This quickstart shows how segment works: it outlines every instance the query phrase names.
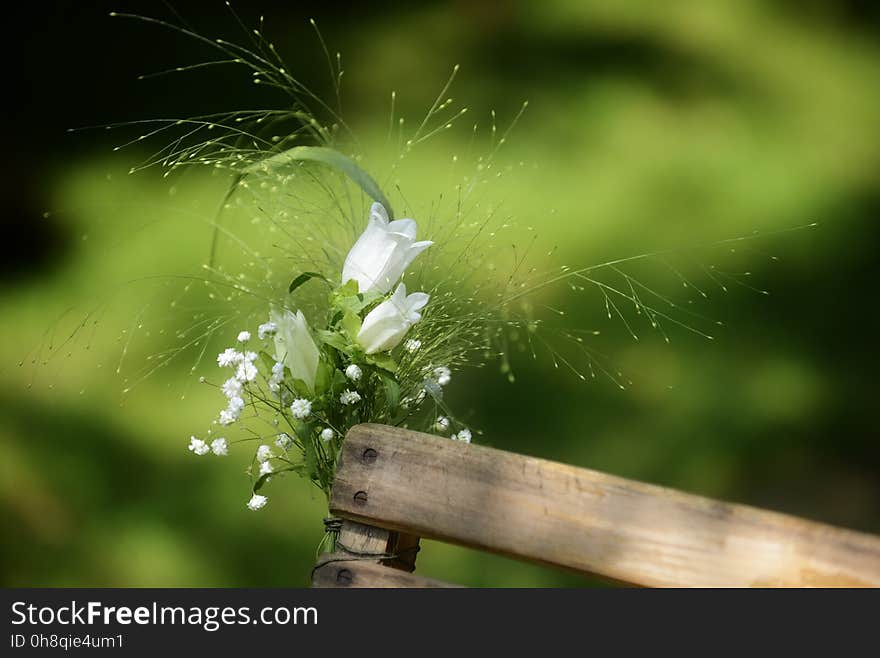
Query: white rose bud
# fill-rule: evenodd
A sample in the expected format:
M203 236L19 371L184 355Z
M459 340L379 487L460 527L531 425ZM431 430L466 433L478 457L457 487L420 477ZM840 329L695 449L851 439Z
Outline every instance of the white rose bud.
M411 326L421 319L421 315L418 311L428 303L430 297L426 293L418 292L407 295L405 284L401 283L395 291L391 298L381 303L368 314L365 318L357 338L358 342L364 347L367 354L390 350L400 343Z
M360 292L375 291L387 293L400 278L406 269L419 254L434 243L430 241L416 241L417 223L412 219L389 220L386 210L380 203L374 203L371 208L368 226L351 249L344 263L342 277L343 284L351 280L357 280Z
M272 321L276 326L275 341L276 361L282 362L291 372L293 378L300 379L305 382L308 387L313 391L319 358L319 351L312 337L304 316L300 310L295 314L288 310L281 312L273 310L270 315Z

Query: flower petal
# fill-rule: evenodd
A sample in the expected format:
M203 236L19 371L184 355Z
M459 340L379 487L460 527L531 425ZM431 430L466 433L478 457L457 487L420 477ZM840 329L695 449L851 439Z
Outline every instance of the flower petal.
M375 202L371 205L370 214L370 218L371 220L375 219L376 220L383 224L388 224L389 220L388 216L387 211L383 205L379 202Z

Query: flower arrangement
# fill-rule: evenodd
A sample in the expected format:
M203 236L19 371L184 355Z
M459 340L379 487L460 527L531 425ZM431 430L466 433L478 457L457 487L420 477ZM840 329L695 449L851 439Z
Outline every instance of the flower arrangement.
M297 276L287 289L292 299L299 287L313 280L327 288L326 303L321 313L325 324L312 327L300 309L273 307L254 333L245 329L236 335L237 345L218 353L217 364L229 375L220 387L227 403L215 422L224 428L240 420L245 410L268 418L277 431L272 445L260 442L254 454L255 481L248 507L255 511L265 506L269 498L258 491L275 475L290 472L307 477L329 496L341 441L350 427L361 422L411 423L428 397L442 406L442 388L451 381L450 369L438 361L434 343L410 336L431 299L425 292L408 293L401 278L415 258L434 243L417 240L417 221L407 218L390 221L386 208L377 201L371 205L366 227L348 253L340 274L309 272ZM453 428L452 439L470 442L472 432L444 415L429 420L421 414L421 429L447 433ZM192 436L189 447L193 454L227 456L229 442L223 437L208 441Z
M589 341L600 332L576 326L553 325L540 316L533 300L537 292L559 287L571 294L595 293L606 312L636 340L639 321L669 342L668 325L708 338L716 322L642 277L647 266L655 262L675 287L704 301L709 294L673 262L679 254L722 291L735 284L750 288L749 272L734 273L697 262L697 250L730 250L753 235L677 251L663 250L576 267L542 264L553 256L553 249L536 262L529 260L534 241L525 249L498 249L499 237L511 230L512 218L478 195L507 170L497 166L496 155L525 109L524 103L506 131L499 131L492 112L488 153L476 157L449 195L417 213L395 180L408 156L425 141L451 128L467 113L447 97L458 66L413 131L395 112L396 94L392 94L390 127L401 147L382 185L361 165L366 159L339 107L313 93L291 73L261 29L254 31L255 50L223 39L208 39L181 26L133 15L196 39L223 56L220 62L248 69L255 83L278 91L287 99L283 108L231 112L191 118L157 121L130 144L165 138L162 147L137 168L163 166L167 176L184 167L198 166L231 179L213 222L211 250L200 276L187 277L182 296L195 299L189 327L175 333L179 343L156 355L138 381L182 354L195 352L194 374L216 344L220 353L201 381L216 388L224 403L206 431L190 437L189 450L196 456L225 456L242 445L250 456L250 510L262 510L273 495L268 484L290 473L306 478L329 497L341 444L349 427L362 422L386 423L439 434L468 444L477 433L449 407L443 393L457 369L498 361L501 374L514 381L510 354L549 355L554 365L585 381L603 376L622 389L630 380ZM318 30L338 100L343 71L340 54L332 58ZM394 188L410 216L396 218L387 190ZM233 222L247 222L248 231L236 232ZM566 313L544 304L558 319Z

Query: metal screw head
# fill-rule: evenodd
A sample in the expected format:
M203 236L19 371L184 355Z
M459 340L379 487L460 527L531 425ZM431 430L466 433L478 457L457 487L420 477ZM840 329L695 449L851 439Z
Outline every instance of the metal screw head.
M368 448L364 450L362 457L363 462L367 464L372 464L377 460L378 452L372 448Z
M337 583L341 585L346 586L350 585L353 581L353 573L349 569L343 568L337 571L336 578Z
M362 506L366 505L368 496L366 491L359 491L354 494L353 498L355 505Z

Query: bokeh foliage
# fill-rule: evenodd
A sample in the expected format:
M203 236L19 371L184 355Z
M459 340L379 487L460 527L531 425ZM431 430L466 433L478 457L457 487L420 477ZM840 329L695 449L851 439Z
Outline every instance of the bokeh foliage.
M551 2L477 2L315 9L326 38L344 55L344 110L370 153L386 153L389 93L397 90L398 111L415 120L457 63L463 67L453 94L484 127L493 108L503 125L527 98L530 107L499 157L510 171L484 194L522 226L521 239L558 247L553 262L585 265L652 250L819 222L819 228L779 236L739 255L767 296L741 288L712 289L708 311L727 324L712 342L673 330L669 346L646 330L638 342L605 314L600 296L584 296L564 309L570 322L602 331L602 347L635 382L623 392L606 380L585 383L542 360L515 358L517 381L510 385L495 367L459 373L450 392L490 445L880 533L880 440L876 408L876 297L880 159L880 51L876 13L855 3L742 1L614 2L555 0ZM22 111L39 127L26 157L8 164L10 215L19 248L10 257L0 299L4 388L0 398L0 530L3 585L299 586L306 583L324 512L320 493L291 478L273 485L272 504L257 515L246 510L247 482L237 458L198 463L185 447L217 410L217 396L195 383L185 359L159 371L126 395L114 369L147 296L166 307L175 287L131 282L147 275L191 272L204 261L210 237L209 221L224 191L224 179L193 171L165 180L158 170L126 175L143 150L110 151L123 137L101 131L67 137L62 129L75 125L265 105L273 100L231 74L210 70L127 85L133 74L197 61L205 52L146 26L112 22L100 11L59 3L47 22L46 58L68 57L69 73L58 84L68 107L47 109L47 90L30 85ZM472 586L582 586L584 579L426 541L418 562L423 573ZM451 190L452 157L475 148L468 129L447 132L410 156L400 175L401 190L417 209ZM325 92L323 57L300 11L266 2L266 29L296 72ZM59 345L79 318L111 294L94 335L44 366L30 367L25 356L54 330ZM179 7L201 32L236 29L219 4L211 9ZM142 359L151 352L149 340L134 344L125 359ZM539 301L556 307L558 300L550 289ZM164 9L149 4L136 10L154 15ZM28 61L34 72L46 61Z

